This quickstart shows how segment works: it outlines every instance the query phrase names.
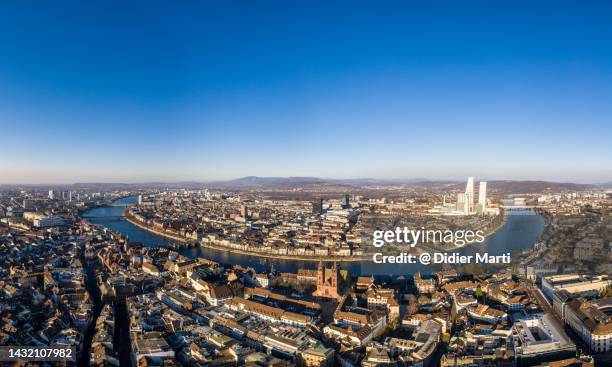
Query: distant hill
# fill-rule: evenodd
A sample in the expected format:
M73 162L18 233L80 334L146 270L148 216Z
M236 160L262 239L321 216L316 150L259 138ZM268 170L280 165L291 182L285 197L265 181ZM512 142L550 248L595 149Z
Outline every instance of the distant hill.
M330 179L326 181L331 182L345 184L359 186L374 186L381 185L379 186L392 185L425 185L447 183L457 183L457 181L453 181L433 180L425 178L403 179L387 179L365 178L358 178L354 179Z
M75 183L71 185L65 185L66 188L81 189L101 189L110 190L114 189L119 190L126 190L142 188L167 189L178 189L182 188L189 189L200 189L205 187L205 183L194 181L182 181L178 182L153 182L131 183Z
M258 188L324 186L342 186L361 187L384 186L394 186L401 185L417 187L438 188L449 187L459 189L465 188L465 182L459 181L431 180L422 178L414 179L380 179L368 178L346 179L325 179L314 177L265 177L249 176L233 180L213 182L206 185L209 187L228 188ZM595 185L541 181L492 180L487 182L490 188L504 192L511 193L537 193L551 190L554 191L580 191L595 188Z
M409 179L384 179L366 178L344 179L327 179L315 177L270 177L248 176L232 180L209 182L207 186L213 188L266 188L281 187L285 188L290 187L323 186L344 186L357 187L380 186L412 185L417 186L428 186L454 184L458 181L436 181L423 178Z
M432 190L449 189L464 190L466 181L436 180L423 178L405 179L386 179L366 178L344 179L327 179L315 177L269 177L247 176L231 180L207 182L191 181L169 182L115 183L76 183L69 185L25 185L27 186L44 188L55 187L78 189L93 189L106 190L110 189L127 190L152 188L157 189L199 189L203 188L220 189L263 189L272 190L276 188L285 190L290 189L306 189L314 191L324 190L329 191L352 192L364 190L370 192L377 191L376 187L406 186L411 188ZM549 191L581 191L600 187L612 188L612 182L595 185L531 180L532 181L498 180L488 180L489 189L508 194L533 193L539 193ZM476 179L476 190L479 181Z
M287 186L289 185L294 186L318 184L324 184L326 181L322 179L314 177L268 177L249 176L226 181L217 181L208 183L208 186L213 187L232 187L236 188L245 187L259 187L282 186Z
M538 193L548 191L581 191L595 188L595 185L582 184L553 182L545 181L521 181L499 180L488 181L489 188L490 187L500 191L511 193Z

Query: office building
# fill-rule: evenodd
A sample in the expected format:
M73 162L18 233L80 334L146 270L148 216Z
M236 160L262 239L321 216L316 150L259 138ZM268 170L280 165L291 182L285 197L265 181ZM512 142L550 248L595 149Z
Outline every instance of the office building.
M466 210L466 196L464 193L460 193L457 196L456 212L460 212L465 214Z
M590 347L594 352L606 352L612 350L612 298L606 298L593 301L572 300L567 304L565 321Z
M481 181L479 185L479 189L478 204L477 212L481 213L485 213L486 209L486 196L487 182L485 181Z
M478 196L478 202L475 206L474 177L470 176L468 178L464 192L457 193L457 198L455 203L446 203L446 196L444 196L442 206L435 206L428 212L435 215L456 216L461 216L478 214L487 215L499 215L500 211L493 205L490 207L487 206L487 182L484 181L480 182Z
M342 203L342 205L341 203L343 209L347 209L350 208L350 203L349 194L344 194L343 196Z
M569 358L575 355L576 346L565 333L562 327L555 322L552 315L545 315L541 314L515 322L512 328L513 343L515 347L515 355L518 366L531 365L542 362L549 361L553 361L563 357Z
M248 219L249 215L248 207L245 205L241 205L240 211L242 218L247 219Z
M466 214L470 214L474 212L474 177L470 176L468 179L465 191L465 200L464 213Z
M571 295L575 297L583 297L588 298L597 296L600 291L612 284L606 275L591 276L587 275L571 274L564 274L560 275L554 275L542 278L542 290L544 294L550 300L554 300L554 294L556 291L565 290Z
M34 208L36 204L36 200L32 199L24 199L22 204L24 209L27 210L33 209Z

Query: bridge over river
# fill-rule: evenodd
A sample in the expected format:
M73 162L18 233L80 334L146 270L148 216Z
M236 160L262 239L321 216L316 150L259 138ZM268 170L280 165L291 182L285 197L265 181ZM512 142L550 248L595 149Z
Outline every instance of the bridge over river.
M89 220L91 220L92 219L102 221L119 221L124 219L126 218L122 215L115 215L95 216L86 216L86 215L82 217Z

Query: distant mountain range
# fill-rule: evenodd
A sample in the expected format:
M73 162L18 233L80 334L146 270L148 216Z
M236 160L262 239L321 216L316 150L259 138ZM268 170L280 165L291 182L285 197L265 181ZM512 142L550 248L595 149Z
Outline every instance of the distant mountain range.
M302 185L323 184L327 182L326 180L315 177L269 177L248 176L231 180L210 182L208 184L213 186L232 187L260 187L273 186Z
M344 179L326 179L315 177L270 177L249 176L231 180L210 182L208 185L224 187L257 187L280 186L327 185L373 186L378 185L391 185L414 184L432 182L431 180L423 179L408 179L404 180L398 179L382 179L366 178Z
M207 184L208 187L217 188L250 188L299 187L319 185L320 186L342 186L361 187L384 186L396 186L400 185L420 187L447 187L461 189L466 185L466 181L434 180L422 178L412 179L380 179L368 178L346 179L325 179L314 177L265 177L249 176L232 180L212 182ZM527 193L544 192L548 190L559 191L559 190L578 191L590 189L597 187L596 185L542 181L489 180L488 184L490 188L504 192Z
M544 192L548 190L557 191L561 190L574 191L581 191L596 188L596 185L569 183L543 181L524 181L502 180L492 180L488 182L487 186L503 192L522 193L533 193Z
M181 188L192 189L206 188L219 189L272 189L277 188L281 189L305 187L314 188L318 187L337 188L372 188L378 186L396 186L400 185L429 188L449 188L462 189L465 185L465 181L441 180L435 180L423 178L405 179L387 179L365 178L343 179L330 179L314 177L271 177L247 176L231 180L205 182L201 181L157 182L127 183L75 183L71 185L18 185L34 187L50 188L70 187L74 189L127 189L142 188L175 189ZM505 192L522 193L529 193L544 192L548 190L557 191L561 190L578 191L601 187L612 188L612 182L595 185L544 181L496 180L488 180L489 188ZM2 185L6 186L19 186L17 185Z

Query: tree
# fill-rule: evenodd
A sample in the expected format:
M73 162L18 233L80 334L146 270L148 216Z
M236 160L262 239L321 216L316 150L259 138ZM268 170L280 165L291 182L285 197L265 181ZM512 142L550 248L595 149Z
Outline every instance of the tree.
M401 323L399 317L394 317L391 321L389 326L391 330L397 330L401 325Z
M607 298L612 297L612 285L608 285L608 286L600 291L599 297L602 298Z

